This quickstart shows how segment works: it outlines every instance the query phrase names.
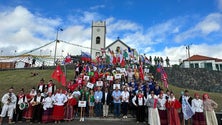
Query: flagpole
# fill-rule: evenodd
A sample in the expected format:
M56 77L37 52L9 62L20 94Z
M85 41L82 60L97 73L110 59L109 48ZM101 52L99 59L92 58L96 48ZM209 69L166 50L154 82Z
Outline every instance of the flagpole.
M56 37L55 43L56 41L55 46L54 59L54 64L56 67L56 60L57 46L58 41L59 43L58 36L59 31L63 31L63 29L59 28L57 28Z

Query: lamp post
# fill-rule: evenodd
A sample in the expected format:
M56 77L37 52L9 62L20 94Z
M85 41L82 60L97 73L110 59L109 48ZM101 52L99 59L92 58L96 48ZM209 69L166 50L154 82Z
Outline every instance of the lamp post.
M54 65L56 65L56 57L57 47L57 43L59 43L58 37L58 33L59 31L63 31L63 29L61 28L57 28L56 37L55 43L55 47L54 60Z
M190 45L187 45L186 48L188 53L188 57L189 67L190 69Z

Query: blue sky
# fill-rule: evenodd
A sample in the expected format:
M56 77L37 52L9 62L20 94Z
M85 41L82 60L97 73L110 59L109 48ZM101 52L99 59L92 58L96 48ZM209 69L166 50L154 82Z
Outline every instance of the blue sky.
M167 55L171 60L173 64L178 64L178 60L187 58L186 46L190 44L190 48L191 55L198 54L217 58L221 58L222 52L222 0L80 0L48 0L44 1L34 0L0 0L0 48L2 51L1 55L11 55L15 54L15 49L17 54L33 49L50 42L54 40L56 36L56 27L61 27L65 30L59 33L59 39L75 44L77 44L89 47L91 38L91 24L93 20L95 21L102 20L107 22L107 31L106 46L115 41L118 36L119 38L131 47L138 49L139 53L154 56L162 56L164 59ZM79 54L84 48L62 44L61 42L58 46L58 55L67 55L64 53ZM54 45L42 47L41 52L42 54L49 54L50 49L54 53Z

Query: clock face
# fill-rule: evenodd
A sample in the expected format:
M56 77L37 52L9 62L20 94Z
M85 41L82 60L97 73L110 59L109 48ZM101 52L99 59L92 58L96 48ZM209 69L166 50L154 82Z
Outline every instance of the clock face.
M100 28L95 29L97 30L98 33L100 30Z

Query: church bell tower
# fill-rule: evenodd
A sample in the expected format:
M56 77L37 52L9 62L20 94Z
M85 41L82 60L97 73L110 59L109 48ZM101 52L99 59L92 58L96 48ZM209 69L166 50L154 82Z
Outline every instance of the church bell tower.
M98 56L101 56L102 55L101 50L101 48L105 49L106 35L106 23L105 21L101 21L95 22L93 20L92 25L91 40L91 58L94 59Z

